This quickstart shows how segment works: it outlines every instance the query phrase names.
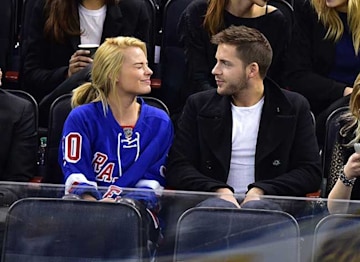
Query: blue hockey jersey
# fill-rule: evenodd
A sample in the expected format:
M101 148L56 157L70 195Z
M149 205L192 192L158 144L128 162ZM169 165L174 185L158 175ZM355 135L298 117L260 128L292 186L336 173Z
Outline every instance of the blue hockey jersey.
M164 167L168 152L173 140L173 127L170 118L163 110L147 105L142 99L138 98L141 108L138 120L133 128L122 128L115 119L109 107L105 115L101 102L94 102L77 107L71 111L64 125L59 157L59 161L65 178L65 192L80 195L86 193L93 195L97 199L108 197L115 198L121 194L121 188L148 188L156 190L162 189L165 184ZM98 190L99 186L109 188L105 193ZM84 185L91 186L84 189Z

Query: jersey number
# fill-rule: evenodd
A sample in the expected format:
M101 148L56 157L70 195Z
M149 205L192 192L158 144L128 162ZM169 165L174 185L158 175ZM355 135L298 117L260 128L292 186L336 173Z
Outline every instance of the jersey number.
M78 133L69 133L65 138L65 159L67 162L74 163L78 162L81 158L81 150L82 138L80 134Z

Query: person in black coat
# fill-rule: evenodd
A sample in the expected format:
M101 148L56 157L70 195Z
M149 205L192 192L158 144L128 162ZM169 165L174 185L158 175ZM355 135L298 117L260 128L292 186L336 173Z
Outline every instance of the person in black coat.
M266 1L236 1L214 0L194 0L185 10L182 15L178 25L178 31L180 40L183 44L186 61L188 83L183 92L185 97L196 92L216 88L216 84L211 74L211 69L216 63L215 55L216 47L210 40L211 36L232 25L243 25L257 29L264 34L269 41L273 50L273 60L268 72L268 76L279 83L283 68L283 59L291 34L291 25L280 10L266 3Z
M85 0L80 1L70 0L40 0L33 3L32 12L24 23L26 34L23 39L22 54L24 61L21 79L23 88L35 97L38 102L45 96L51 92L65 80L78 72L92 62L86 50L79 50L78 45L84 43L101 44L107 37L124 36L133 36L145 42L149 42L149 15L142 1L138 0L105 0L101 1ZM91 23L91 19L97 20L93 25L93 31L86 26ZM40 115L40 125L46 121L47 116Z
M290 90L298 92L305 96L309 102L313 113L317 116L333 103L344 96L349 95L352 91L352 87L355 79L360 70L360 65L359 52L360 44L359 40L360 34L360 8L357 0L350 0L332 1L329 5L327 0L300 0L295 2L294 10L296 22L293 32L292 40L288 50L284 75L284 83ZM322 120L323 125L326 121Z
M218 45L216 56L217 62L212 71L217 84L217 89L200 92L189 97L179 120L173 146L170 152L166 177L168 187L181 190L216 192L225 200L232 202L236 206L240 205L232 194L237 193L245 193L246 197L240 204L244 204L251 200L259 200L261 195L300 196L319 190L321 178L321 170L319 153L308 103L304 97L296 93L282 89L272 81L265 77L271 62L272 52L269 42L258 30L242 26L231 26L213 37L212 42Z
M31 103L24 99L16 96L0 88L0 176L0 181L27 182L37 174L37 152L38 146L37 133L36 114ZM18 199L20 191L17 187L10 185L7 186L3 185L0 188L0 205L9 205ZM2 73L0 69L0 80Z

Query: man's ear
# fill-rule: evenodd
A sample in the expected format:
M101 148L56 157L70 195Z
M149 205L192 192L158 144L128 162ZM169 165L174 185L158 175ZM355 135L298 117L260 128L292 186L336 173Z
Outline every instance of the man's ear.
M259 67L257 63L253 62L251 63L247 66L247 74L249 78L254 78L254 77L259 75Z

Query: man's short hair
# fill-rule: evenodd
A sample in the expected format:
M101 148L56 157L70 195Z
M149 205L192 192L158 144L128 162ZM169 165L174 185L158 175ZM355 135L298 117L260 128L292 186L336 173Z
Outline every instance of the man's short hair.
M230 26L213 36L211 40L212 43L217 45L222 44L235 45L239 58L247 65L254 62L258 64L259 68L259 73L262 78L264 78L270 66L272 60L273 52L270 44L266 37L262 33L256 29L243 26Z

